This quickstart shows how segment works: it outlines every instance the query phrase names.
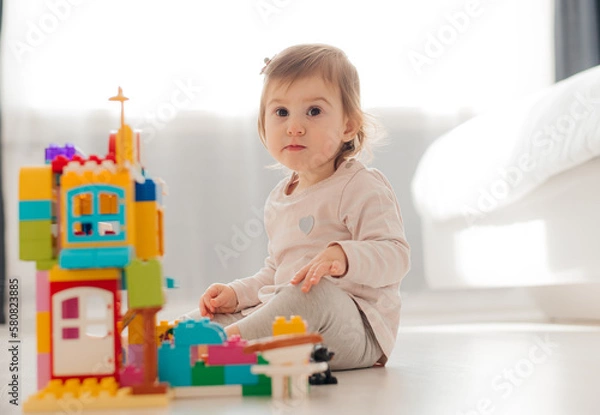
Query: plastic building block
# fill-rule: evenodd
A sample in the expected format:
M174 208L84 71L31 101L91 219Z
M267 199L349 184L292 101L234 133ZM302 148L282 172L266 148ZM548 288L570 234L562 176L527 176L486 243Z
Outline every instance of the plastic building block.
M192 384L194 386L219 385L225 385L225 373L224 366L206 366L204 362L199 361L191 368Z
M143 326L143 316L140 314L135 315L128 325L128 344L131 345L135 344L139 345L143 344L144 331Z
M179 288L179 284L178 283L174 278L170 277L165 277L165 288L172 289Z
M50 144L45 150L45 159L46 163L50 162L56 158L57 156L61 155L68 159L70 159L78 152L73 144L66 144L62 146L55 144Z
M28 200L24 201L19 201L19 221L40 220L52 220L52 206L50 200Z
M50 353L37 353L37 389L40 390L50 381L51 377L51 364Z
M50 219L45 220L28 220L19 222L19 255L21 260L31 260L35 261L42 260L52 260L54 255L54 240L51 232L52 228Z
M72 249L62 249L59 256L59 263L60 267L67 269L96 268L122 268L126 266L130 263L132 255L132 248L127 246L127 247L84 248Z
M157 203L152 201L135 202L136 219L140 225L136 227L136 253L139 259L148 260L154 258L160 255L159 248L159 225L157 211Z
M162 271L161 264L158 260L155 259L145 262L137 260L132 261L125 269L129 299L129 307L133 309L157 306L163 306L164 300L162 286Z
M128 344L127 349L127 363L132 366L140 368L143 364L143 344L142 343L138 344Z
M27 167L23 167L20 169L19 180L19 201L34 200L52 200L52 184L53 174L51 166L43 165L45 166Z
M252 365L224 365L225 383L228 384L254 385L258 383L258 376L252 373L251 370Z
M130 387L119 388L114 378L102 379L100 383L94 378L88 378L81 383L78 379L70 379L63 384L60 380L52 380L47 387L28 399L23 405L23 412L61 412L72 411L74 407L78 411L101 409L139 408L162 407L167 406L171 398L171 394L159 394L140 396L134 396Z
M39 311L36 316L36 322L37 344L37 353L50 353L50 334L49 330L50 324L50 311Z
M62 269L58 266L54 266L49 272L49 282L74 282L78 281L82 282L87 281L93 281L118 280L121 274L119 270L115 268L95 269L75 269L71 270L67 269Z
M277 316L273 325L273 336L283 335L288 334L299 334L306 333L307 327L306 322L299 316L291 316L291 318L288 322L283 316Z
M224 345L214 345L208 346L208 364L211 365L247 364L255 364L257 361L257 356L253 353L244 353L243 349L247 343L245 340L241 340L240 337L236 335L231 337Z
M242 392L243 396L272 396L272 387L271 378L263 374L259 374L257 378L257 383L252 385L242 385Z
M174 328L175 345L178 347L188 347L198 345L208 345L223 344L226 340L227 336L222 326L212 322L207 318L202 318L198 320L189 320L181 322Z
M183 347L176 347L167 343L163 343L158 350L158 377L160 381L167 382L173 387L182 386L192 386L190 360L190 352L189 348Z
M35 220L19 221L19 236L20 240L52 240L51 232L52 228L51 219L46 219L44 220Z
M26 261L39 261L52 260L54 257L54 252L53 243L51 235L49 235L44 237L44 239L32 240L19 240L19 259Z
M157 201L157 191L155 182L152 179L146 178L144 183L135 183L135 198L136 202L145 201Z
M127 365L121 370L120 375L120 382L119 380L120 385L124 387L126 386L130 386L141 383L143 378L143 373L141 369L132 365Z
M49 259L51 260L40 260L36 261L36 270L39 271L45 271L49 270L55 266L58 260L54 259Z
M36 271L36 310L39 312L46 311L50 311L50 302L49 279L49 271Z
M156 328L156 336L157 346L160 346L163 341L169 341L169 331L172 338L173 333L173 329L176 324L178 324L178 321L176 321L172 324L168 321L160 321Z

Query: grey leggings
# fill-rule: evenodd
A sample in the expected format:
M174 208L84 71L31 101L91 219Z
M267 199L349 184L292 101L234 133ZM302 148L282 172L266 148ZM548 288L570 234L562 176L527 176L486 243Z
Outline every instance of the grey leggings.
M308 331L317 332L323 336L323 343L336 354L330 364L331 370L338 370L371 367L380 359L383 353L366 318L349 295L324 277L320 282L307 293L302 292L299 286L288 285L281 288L270 301L249 315L245 317L239 312L231 314L216 314L213 321L225 326L235 323L240 331L242 338L249 340L272 336L272 324L276 316L283 316L289 319L290 315L300 315L308 324Z

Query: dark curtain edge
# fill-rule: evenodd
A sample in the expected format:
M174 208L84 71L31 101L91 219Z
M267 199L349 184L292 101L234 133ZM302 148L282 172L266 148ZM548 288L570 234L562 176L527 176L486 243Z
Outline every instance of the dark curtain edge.
M0 324L6 324L6 287L7 285L6 270L5 219L4 209L3 178L1 173L3 168L3 137L4 139L2 120L2 106L3 98L1 94L2 89L0 87L0 170ZM2 25L4 16L3 13L3 0L0 0L0 45L3 35ZM0 69L0 77L4 76Z

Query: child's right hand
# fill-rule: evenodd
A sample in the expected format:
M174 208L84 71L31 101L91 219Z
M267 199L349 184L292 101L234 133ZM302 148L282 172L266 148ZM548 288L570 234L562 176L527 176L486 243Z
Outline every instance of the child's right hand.
M238 304L237 296L234 290L229 286L225 284L215 283L210 286L201 297L199 305L201 315L205 317L213 318L215 313L230 313L234 312Z

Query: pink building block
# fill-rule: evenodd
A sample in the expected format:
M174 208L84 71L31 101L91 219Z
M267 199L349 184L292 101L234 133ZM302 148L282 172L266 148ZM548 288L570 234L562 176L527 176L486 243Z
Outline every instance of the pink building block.
M51 361L49 353L38 353L37 356L37 389L40 390L46 387L50 379L50 365Z
M49 271L46 270L36 271L36 308L38 312L43 311L50 311L50 294Z
M121 369L120 374L120 386L124 387L142 384L143 382L143 373L141 369L133 366L128 365L123 369Z
M244 353L243 349L247 342L238 336L232 336L227 342L222 345L208 345L208 365L248 364L252 364L257 363L257 357L255 353L250 354Z
M127 352L127 365L135 367L140 367L144 364L143 353L143 344L129 344Z

